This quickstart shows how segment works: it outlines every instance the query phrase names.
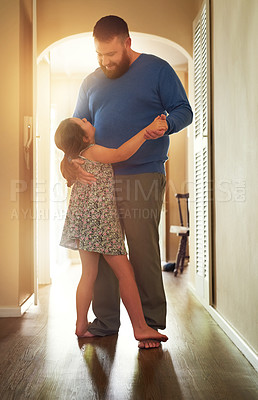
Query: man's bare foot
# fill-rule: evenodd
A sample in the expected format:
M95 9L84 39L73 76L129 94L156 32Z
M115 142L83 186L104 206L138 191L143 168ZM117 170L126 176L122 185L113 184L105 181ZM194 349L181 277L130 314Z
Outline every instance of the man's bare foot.
M156 348L160 347L161 344L159 340L151 339L147 339L145 340L139 341L138 347L141 349L147 349Z
M135 338L140 342L139 345L140 348L146 348L146 349L159 347L161 341L164 342L168 340L168 336L161 334L155 330L148 326L146 328L139 330L135 331L134 334Z

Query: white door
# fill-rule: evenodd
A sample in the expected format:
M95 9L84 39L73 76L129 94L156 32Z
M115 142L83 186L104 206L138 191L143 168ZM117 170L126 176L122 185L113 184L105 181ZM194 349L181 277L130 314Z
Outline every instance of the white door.
M194 94L195 112L194 135L195 200L195 252L196 256L195 261L195 273L196 289L198 296L202 298L205 303L209 304L210 300L210 292L209 288L210 278L210 247L211 243L210 236L210 208L211 202L209 196L211 192L210 187L210 109L209 50L209 1L205 0L198 15L195 20L193 25L194 49Z

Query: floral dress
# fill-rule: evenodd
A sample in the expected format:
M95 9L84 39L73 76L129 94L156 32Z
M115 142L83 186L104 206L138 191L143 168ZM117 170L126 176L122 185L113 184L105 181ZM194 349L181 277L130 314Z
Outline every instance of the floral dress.
M89 160L80 155L85 162L83 168L94 175L97 180L96 184L88 185L84 185L77 181L73 186L62 234L60 245L70 249L81 249L93 252L110 255L117 255L126 254L122 231L120 224L115 200L114 187L113 170L111 164L105 164L100 162Z

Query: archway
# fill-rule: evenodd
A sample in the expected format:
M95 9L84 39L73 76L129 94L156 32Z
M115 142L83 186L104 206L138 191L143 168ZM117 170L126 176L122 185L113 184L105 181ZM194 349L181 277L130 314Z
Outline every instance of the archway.
M68 191L60 174L58 165L62 158L62 153L55 149L53 138L54 131L59 121L64 118L72 115L80 85L85 76L93 71L98 66L91 32L70 36L54 43L44 50L38 58L38 88L37 111L38 120L37 137L37 173L36 180L38 189L37 216L37 242L39 283L50 283L54 266L63 265L68 259L68 251L58 246L60 236L67 203ZM192 94L192 58L181 46L165 38L153 35L136 32L131 32L132 42L132 48L137 51L154 54L166 60L176 71L188 74L188 93L191 100ZM160 232L161 236L161 252L164 262L166 258L166 233L165 212L163 212ZM73 257L69 254L71 262ZM74 262L79 262L77 257Z

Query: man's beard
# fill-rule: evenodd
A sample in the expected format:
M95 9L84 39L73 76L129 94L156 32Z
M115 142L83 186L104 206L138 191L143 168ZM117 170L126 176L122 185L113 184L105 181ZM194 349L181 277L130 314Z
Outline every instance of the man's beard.
M106 67L101 64L103 63L99 63L100 66L105 75L110 79L116 79L120 77L125 73L127 72L130 66L130 60L128 55L125 50L123 54L121 62L119 64L113 63L110 64L110 66L114 66L115 64L116 68L114 70L110 70L106 69Z

